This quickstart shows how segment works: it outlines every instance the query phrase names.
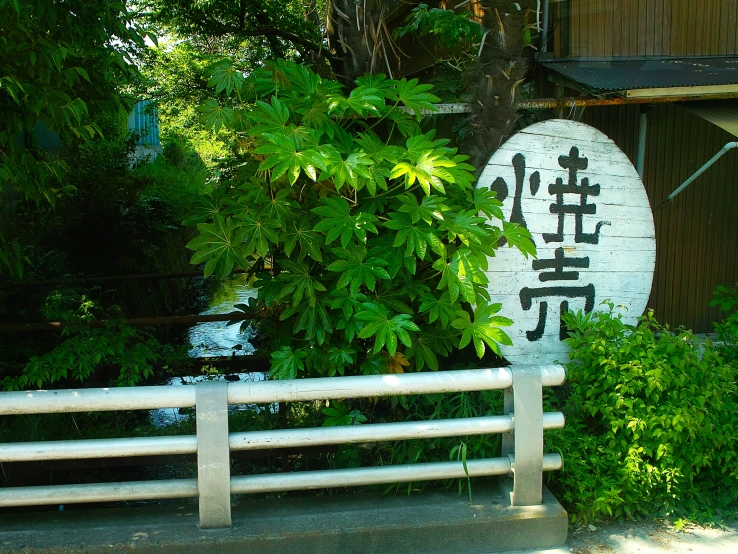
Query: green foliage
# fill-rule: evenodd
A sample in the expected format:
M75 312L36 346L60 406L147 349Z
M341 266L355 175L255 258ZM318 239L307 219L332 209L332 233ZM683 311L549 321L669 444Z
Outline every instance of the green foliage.
M181 220L176 211L183 211L197 193L198 166L195 159L178 168L172 167L164 160L152 165L131 166L137 137L126 129L127 116L123 111L112 114L100 114L95 121L104 134L89 141L77 140L61 149L66 164L62 177L73 189L56 200L56 207L25 201L18 202L14 221L8 232L22 236L31 279L51 279L74 275L113 275L121 273L152 273L169 270L157 249L164 248L175 227ZM43 262L48 253L66 256L64 267L50 267ZM130 308L125 294L114 302ZM132 286L120 285L128 293Z
M178 216L187 213L193 203L202 195L210 190L208 185L209 171L201 157L189 141L173 139L164 145L163 154L150 163L142 164L135 168L132 174L132 178L145 181L140 193L144 196L160 199L172 207Z
M405 464L431 462L459 461L465 469L467 460L498 457L500 452L500 435L475 435L460 437L446 437L418 440L395 441L378 445L371 455L375 465L380 459L382 464ZM392 403L396 410L383 410L384 415L376 421L426 421L498 415L502 412L503 402L503 391L483 391L451 394L440 394L393 398ZM466 487L471 496L474 483L468 478L459 480L450 480L443 483L447 487L458 487L460 495ZM428 482L392 485L389 489L397 491L404 490L409 491L428 486Z
M471 19L473 14L469 11L464 11L458 14L454 10L435 8L429 9L428 4L421 4L411 10L410 14L406 17L404 26L395 29L394 34L395 38L400 38L408 34L417 33L418 37L434 36L438 39L438 43L451 52L460 51L464 46L481 40L484 30L481 24Z
M53 291L47 298L43 313L49 321L63 321L66 325L61 333L65 340L50 351L32 358L25 366L19 375L6 375L0 382L0 388L4 390L24 390L30 388L40 388L62 382L83 382L88 380L101 368L113 366L119 368L115 384L123 386L132 386L153 375L153 364L159 362L165 364L183 355L174 348L162 345L149 332L120 323L112 324L99 328L93 326L100 312L98 304L86 296L78 296L69 291Z
M0 274L5 272L18 277L22 277L24 268L24 256L22 255L21 244L16 240L7 240L4 235L0 231Z
M150 0L142 5L143 14L148 20L161 28L163 34L177 35L198 40L205 48L235 55L253 67L268 57L281 57L296 50L321 50L321 32L317 21L320 17L315 3L277 0L262 0L258 2L235 2L228 0Z
M176 144L184 149L188 158L192 149L209 169L215 168L219 161L229 155L228 143L229 137L222 133L215 133L199 123L200 114L196 108L208 98L208 89L209 71L222 57L189 40L163 41L156 47L147 48L143 57L144 62L141 67L142 80L134 86L136 95L154 99L158 113L160 134L164 144Z
M558 497L567 503L573 520L587 522L600 517L634 518L645 515L658 516L682 515L703 520L733 506L738 496L738 460L736 456L738 420L736 405L736 369L725 363L709 345L699 345L687 331L675 333L657 323L650 312L642 317L636 326L627 325L610 311L587 315L570 313L563 318L571 331L569 341L572 362L568 366L569 394L561 401L552 398L554 406L559 403L567 418L566 429L547 433L548 447L561 450L565 461L563 470L554 477L560 486Z
M62 162L49 156L33 144L33 130L39 122L60 135L63 143L68 144L77 139L89 141L102 133L94 119L96 112L117 112L122 106L115 82L129 77L136 71L131 62L130 50L144 45L143 35L136 22L132 20L124 4L119 2L74 0L67 2L49 2L45 0L0 0L0 183L9 185L29 200L54 205L56 197L62 189ZM7 260L7 250L0 264L0 271L17 270L18 256L11 251L12 263Z
M711 306L718 306L725 312L730 312L723 321L714 323L718 339L721 343L718 349L725 360L738 366L738 284L731 286L718 286L714 292L712 301L710 303Z
M343 403L339 402L335 402L321 411L326 417L323 427L350 425L357 425L367 421L367 417L362 414L360 410L356 409L351 409Z
M259 312L279 316L283 348L272 356L273 375L282 378L339 373L402 370L397 355L414 362L413 369L438 368L438 358L473 341L478 356L510 340L501 328L511 321L496 314L501 306L488 304L486 264L502 235L527 255L535 249L524 228L493 225L494 219L501 219L500 203L487 191L473 189L473 167L444 139L436 139L433 132L423 133L418 123L421 110L431 109L436 98L416 80L390 81L380 74L357 78L356 87L346 96L337 82L325 80L303 66L277 60L239 81L214 70L211 84L245 101L228 107L211 98L200 108L203 120L215 127L228 126L239 140L253 145L252 159L204 201L186 222L197 223L200 234L187 247L195 251L191 263L204 264L205 275L228 276L237 266L251 271L259 291ZM336 352L336 358L354 363L325 363Z

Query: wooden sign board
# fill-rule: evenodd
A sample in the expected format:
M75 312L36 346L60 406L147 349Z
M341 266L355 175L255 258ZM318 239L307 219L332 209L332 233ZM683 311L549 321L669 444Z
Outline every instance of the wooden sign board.
M644 312L650 293L655 262L655 237L652 213L641 179L625 154L602 132L585 124L566 120L551 120L529 126L512 137L496 151L480 177L478 186L493 189L502 203L506 220L525 226L531 233L537 248L537 259L526 259L516 248L500 247L495 258L489 258L489 291L493 302L502 302L502 314L515 321L508 332L514 346L502 346L502 353L510 363L538 364L568 361L560 319L562 311L582 309L587 312L606 309L601 302L611 300L628 323L633 323Z

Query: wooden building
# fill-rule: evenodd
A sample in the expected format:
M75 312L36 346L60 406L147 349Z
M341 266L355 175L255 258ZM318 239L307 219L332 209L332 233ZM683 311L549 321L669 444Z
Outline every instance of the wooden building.
M697 332L712 332L712 322L722 317L718 310L709 306L712 292L718 285L738 283L738 150L729 151L669 203L663 203L668 196L726 145L738 139L738 0L548 0L547 51L538 55L539 69L548 84L546 93L562 96L623 99L624 105L588 107L575 116L610 136L642 170L643 179L654 213L657 244L657 259L650 304L659 319L674 326L686 326Z
M650 304L659 320L674 327L685 326L698 333L713 332L712 322L723 317L719 310L709 305L716 286L738 283L738 149L729 151L670 202L664 203L667 197L727 144L738 140L738 0L541 0L539 14L542 31L533 69L538 98L555 99L568 107L573 99L588 101L589 107L560 109L558 117L576 118L600 130L613 139L639 169L653 209L657 244L657 258ZM395 77L416 73L443 57L443 49L431 36L424 39L406 35L402 40L402 48L413 56L394 60ZM390 27L401 25L409 10L420 2L386 2ZM426 2L433 7L450 8L451 4L442 0ZM620 105L590 105L601 101Z

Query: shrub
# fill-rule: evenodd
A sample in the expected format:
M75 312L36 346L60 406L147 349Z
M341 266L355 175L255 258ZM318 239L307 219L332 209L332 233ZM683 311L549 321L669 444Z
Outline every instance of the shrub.
M108 318L117 314L103 313L98 303L85 295L79 295L70 289L53 290L48 296L43 310L46 318L65 322L67 326L62 330L63 340L49 351L32 357L19 374L0 376L0 390L24 390L35 387L39 388L60 383L84 382L95 376L105 383L105 377L94 374L104 368L116 368L118 375L109 380L109 384L124 386L133 386L153 375L155 363L165 364L183 360L186 354L184 349L162 344L146 329L132 327L121 322L114 322L101 328L90 326L101 315Z
M708 518L729 507L738 499L738 460L736 456L738 421L736 402L735 368L726 363L710 345L699 345L687 331L673 332L657 323L652 312L643 316L635 327L626 324L611 310L589 315L569 314L564 318L571 331L568 343L571 348L568 397L552 401L560 405L567 417L566 429L548 434L549 446L562 450L565 462L562 472L555 477L560 488L559 497L568 505L573 519L586 522L602 516L629 517L675 514L700 519Z
M720 286L714 291L711 306L718 306L725 312L731 312L724 320L713 324L720 344L718 349L723 359L735 365L738 364L738 284L731 286Z
M501 237L527 255L535 250L526 229L504 221L500 203L489 189L474 188L473 167L445 140L420 130L421 111L434 109L437 98L415 79L390 80L381 75L368 75L356 80L357 87L345 95L338 82L325 80L303 66L278 60L244 78L229 62L216 66L211 83L226 96L236 95L239 101L210 99L199 109L212 129L231 128L237 141L253 157L197 208L188 222L197 223L200 235L187 246L195 252L191 263L204 263L205 275L227 276L237 267L250 268L258 280L260 316L279 317L282 323L276 332L279 349L272 356L272 376L279 378L325 374L397 372L439 368L439 359L472 343L479 358L510 340L501 328L511 321L497 314L502 306L490 303L486 266Z
M193 147L184 141L173 140L166 143L163 150L163 155L158 157L152 162L136 168L133 174L138 178L143 179L146 184L142 192L144 197L157 198L173 207L177 215L184 214L197 199L207 191L207 183L209 172L205 164Z

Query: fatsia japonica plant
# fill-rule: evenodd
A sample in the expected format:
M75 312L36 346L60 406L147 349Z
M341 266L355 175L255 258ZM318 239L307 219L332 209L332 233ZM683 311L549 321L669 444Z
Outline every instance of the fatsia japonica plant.
M211 83L222 98L208 100L200 109L203 121L233 130L238 145L252 156L219 188L204 200L188 222L198 224L199 236L190 242L193 264L204 264L204 273L226 278L235 268L248 269L258 290L258 301L247 308L257 316L277 319L276 345L271 360L273 378L360 373L368 374L439 368L439 359L472 342L480 359L487 348L499 353L499 343L511 343L503 328L512 322L499 314L501 305L489 303L487 261L503 236L526 256L535 252L527 230L505 221L494 192L474 186L473 167L445 140L421 130L422 111L432 111L438 99L414 79L390 80L379 74L356 79L356 87L346 95L339 83L322 78L304 66L279 60L245 77L225 61L213 70Z

